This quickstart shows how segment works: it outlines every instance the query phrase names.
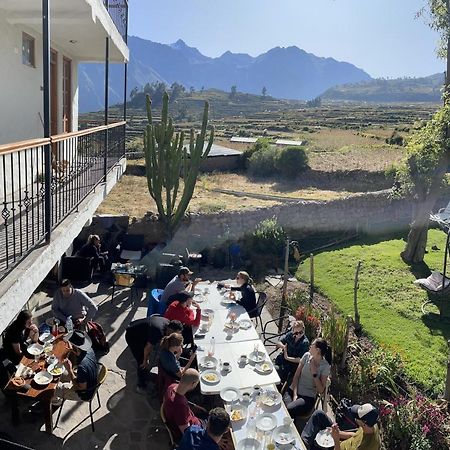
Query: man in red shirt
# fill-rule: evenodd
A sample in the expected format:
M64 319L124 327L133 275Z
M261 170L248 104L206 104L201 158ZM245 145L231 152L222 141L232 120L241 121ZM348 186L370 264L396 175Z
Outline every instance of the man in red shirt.
M204 423L194 414L189 405L185 394L195 389L199 382L200 378L199 372L195 369L189 368L183 374L179 383L172 384L168 387L163 399L163 411L168 425L174 436L175 441L178 442L186 428L192 425L198 425L204 427Z

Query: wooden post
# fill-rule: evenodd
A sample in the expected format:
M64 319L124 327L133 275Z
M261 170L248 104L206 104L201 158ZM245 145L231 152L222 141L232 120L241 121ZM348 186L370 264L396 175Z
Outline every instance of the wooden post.
M314 256L311 252L310 257L310 293L309 300L312 305L313 300L314 290Z
M450 401L450 340L447 341L449 351L448 352L447 370L445 388L444 398L446 401Z
M354 283L354 312L355 318L354 316L355 324L355 332L360 332L361 330L360 317L358 309L357 298L357 294L359 287L359 274L362 263L362 261L358 261L355 274Z
M290 241L288 236L286 242L285 256L284 263L284 275L282 291L282 295L280 309L280 315L278 323L278 332L281 333L283 326L283 317L285 316L286 312L287 285L289 276L289 269L288 265L289 261L289 251Z
M344 343L344 349L341 362L340 365L340 369L344 369L346 365L346 360L348 352L349 337L350 331L350 327L352 320L352 318L349 314L346 319L347 326L345 338Z

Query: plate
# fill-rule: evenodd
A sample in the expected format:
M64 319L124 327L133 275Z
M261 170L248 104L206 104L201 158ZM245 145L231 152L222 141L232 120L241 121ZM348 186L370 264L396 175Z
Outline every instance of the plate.
M277 424L277 419L274 414L267 413L263 413L265 414L258 415L255 422L257 429L264 432L268 432L272 431L276 428Z
M194 300L198 303L202 303L206 300L204 296L202 295L204 294L196 294L194 298Z
M225 305L232 305L236 304L236 300L230 299L226 297L225 297L221 299L221 303Z
M251 321L252 320L247 319L243 319L239 321L239 325L241 329L246 330L250 329L253 325Z
M264 375L269 374L273 371L273 366L270 362L266 361L266 362L256 364L255 369L255 371L259 373Z
M227 332L235 333L240 330L238 329L240 328L238 323L236 322L227 321L224 325L224 330Z
M292 443L295 439L295 435L292 429L292 425L283 425L276 428L275 429L273 433L273 438L277 444L284 445Z
M220 374L215 370L205 370L201 375L201 377L204 383L212 385L219 383L221 378Z
M37 343L34 343L27 347L27 351L30 355L37 356L43 353L43 347L42 345Z
M334 448L334 440L332 436L331 435L331 431L327 429L319 431L319 432L316 436L315 440L318 445L322 448Z
M201 313L202 317L206 318L207 320L211 314L214 314L214 311L210 309L205 309L201 311Z
M53 342L55 338L54 337L51 333L47 332L46 333L42 333L39 337L39 341L44 344Z
M253 438L246 438L242 440L237 444L236 450L259 450L261 445L259 441Z
M48 372L54 376L61 376L65 369L63 364L56 361L47 368Z
M200 366L201 366L206 369L215 369L218 365L218 359L212 356L203 356L205 357L201 358L199 362Z
M253 351L248 355L248 359L254 363L261 363L266 359L266 355L264 352L258 351L257 352Z
M223 401L229 403L234 402L240 399L240 393L237 389L232 387L227 387L229 388L225 388L220 392L220 396Z
M247 417L247 408L243 406L237 406L234 408L232 408L229 414L230 416L230 420L235 423L246 419Z
M40 371L34 375L33 379L36 384L44 386L44 385L48 385L52 380L53 382L53 375L51 374L47 371Z
M260 400L262 404L263 405L270 408L271 407L276 406L280 404L282 399L282 395L277 391L271 390L267 390L261 395Z

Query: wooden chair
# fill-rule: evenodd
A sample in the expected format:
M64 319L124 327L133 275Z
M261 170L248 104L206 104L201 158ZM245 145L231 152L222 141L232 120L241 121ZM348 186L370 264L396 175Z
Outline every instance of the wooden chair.
M174 449L176 446L177 445L174 438L172 431L169 426L165 417L164 410L164 403L162 403L160 409L160 416L163 423L168 433L171 447L171 449Z
M89 415L91 423L92 431L95 432L94 420L93 419L93 414L101 408L101 403L99 393L98 391L100 387L106 379L108 372L108 370L104 364L98 363L99 367L97 385L93 394L90 400L88 400L89 406ZM65 402L64 398L60 408L54 428L56 428L58 424L61 414ZM92 408L92 404L94 397L97 397L98 406L94 411ZM85 418L79 425L84 422Z

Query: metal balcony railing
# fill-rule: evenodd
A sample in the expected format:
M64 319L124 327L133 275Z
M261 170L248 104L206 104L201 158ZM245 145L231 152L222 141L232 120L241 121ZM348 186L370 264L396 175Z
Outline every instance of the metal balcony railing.
M21 260L50 236L51 230L58 226L100 183L106 180L106 175L125 154L125 121L76 132L58 135L45 139L38 139L0 146L0 279L7 275ZM51 152L51 165L45 164L47 152ZM46 178L51 192L46 191Z
M103 0L105 6L108 11L110 16L112 20L125 42L127 42L128 15L128 0Z

